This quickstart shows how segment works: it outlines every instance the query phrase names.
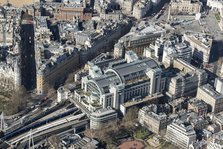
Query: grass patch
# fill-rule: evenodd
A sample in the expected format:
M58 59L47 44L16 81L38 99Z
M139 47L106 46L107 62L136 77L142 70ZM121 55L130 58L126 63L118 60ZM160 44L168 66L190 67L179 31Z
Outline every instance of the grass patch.
M221 20L220 15L219 13L215 13L215 17L218 22L220 22L220 18Z

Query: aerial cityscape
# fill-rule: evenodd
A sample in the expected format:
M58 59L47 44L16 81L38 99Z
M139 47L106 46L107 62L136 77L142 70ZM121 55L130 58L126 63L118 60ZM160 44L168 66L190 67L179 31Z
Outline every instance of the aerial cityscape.
M0 0L0 149L223 149L223 0Z

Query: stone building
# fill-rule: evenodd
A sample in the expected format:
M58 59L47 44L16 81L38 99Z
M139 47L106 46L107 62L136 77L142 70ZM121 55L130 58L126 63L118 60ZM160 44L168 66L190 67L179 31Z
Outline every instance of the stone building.
M200 12L201 10L202 4L199 0L193 1L195 0L171 0L170 7L170 13L173 14L187 14L192 15Z

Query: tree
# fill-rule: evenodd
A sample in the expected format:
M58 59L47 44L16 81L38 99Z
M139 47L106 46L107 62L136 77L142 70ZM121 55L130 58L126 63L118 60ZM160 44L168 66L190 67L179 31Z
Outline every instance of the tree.
M138 113L139 109L137 107L133 107L128 110L127 111L127 112L123 119L124 122L131 122L137 119L138 115Z
M57 91L54 89L54 86L47 82L46 83L44 86L44 89L47 96L49 97Z
M93 130L88 128L88 129L85 130L84 135L90 138L95 138L96 136L96 132Z
M27 105L28 95L26 90L25 87L21 86L23 87L20 87L20 89L13 92L10 99L9 106L10 107L9 112L6 113L10 114L14 114L21 111L22 109L23 111L25 107L26 108Z
M129 109L125 115L122 120L122 125L123 125L128 128L132 128L134 124L134 122L138 117L138 110L140 110L136 107L133 107Z

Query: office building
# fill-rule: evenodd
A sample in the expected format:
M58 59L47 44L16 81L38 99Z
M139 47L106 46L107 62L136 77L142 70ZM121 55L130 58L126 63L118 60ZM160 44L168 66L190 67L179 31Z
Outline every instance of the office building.
M170 98L171 99L176 99L181 97L194 96L196 95L197 89L200 86L206 83L207 81L207 74L204 70L200 69L198 69L187 62L181 59L170 59L171 66L170 69L169 73L166 74L168 79L167 80L167 93L166 93Z
M214 114L213 115L213 119L214 123L220 127L220 130L222 130L223 126L223 118L222 114L223 114L222 112Z
M58 139L59 145L58 143L56 147L63 149L79 149L77 148L86 149L94 149L99 148L99 142L96 140L92 138L89 138L85 136L81 136L77 134L70 133L66 133L62 135L58 135ZM54 144L53 140L51 143L49 140L50 144ZM52 148L55 148L55 146L52 146Z
M111 108L109 107L108 107L104 109L100 109L95 111L91 113L90 118L90 129L98 129L100 132L100 128L106 127L110 121L111 122L113 123L113 124L117 122L117 112Z
M175 46L176 48L177 53L177 57L185 60L186 61L190 62L192 57L192 48L184 43L180 43Z
M21 39L20 43L21 53L21 72L22 80L21 78L22 83L27 90L32 90L36 88L36 71L35 52L35 46L34 39L35 35L34 30L34 26L33 17L30 15L26 13L24 15L23 13L22 19L20 33Z
M16 22L12 19L16 19L15 17L18 17L16 13L15 15L17 16L14 16L14 17L9 15L7 10L4 9L2 10L2 12L0 8L0 47L5 46L12 46L13 44L13 35L15 28L13 26L13 21L14 23ZM4 13L3 11L4 10Z
M105 20L120 20L124 19L124 16L121 10L113 10L112 12L108 12L102 11L104 12L100 13L100 18L104 19Z
M207 127L209 123L207 119L205 118L207 117L202 116L198 116L197 113L193 112L189 112L185 114L187 114L187 119L184 119L185 122L189 122L195 130L202 130L206 128L207 128Z
M87 20L91 20L92 16L92 12L88 11L87 11L86 7L83 2L79 4L73 4L71 3L63 5L59 5L57 6L55 11L53 12L54 14L55 19L63 21L62 20L70 21L73 20L82 20L80 21L85 20L85 21Z
M195 142L196 140L196 134L193 128L190 124L186 123L183 122L179 120L175 120L173 123L167 126L166 137L166 139L179 147L183 149L187 149L191 143Z
M0 62L0 87L6 90L12 91L20 89L20 88L22 84L21 79L21 68L19 59L15 57L7 57L7 60L5 61Z
M196 114L197 112L197 116L206 116L207 114L208 108L207 104L203 101L196 98L193 98L189 100L188 103L188 110L191 110L195 112Z
M44 17L37 17L37 24L35 37L36 41L36 51L35 56L37 72L37 85L36 90L38 94L43 94L47 92L46 90L47 86L55 87L59 87L61 83L65 81L66 77L69 73L82 66L103 52L109 51L114 44L116 39L120 37L129 31L131 24L128 20L121 20L113 22L107 21L100 21L100 23L93 21L86 21L82 23L83 30L81 31L79 26L78 21L67 23L59 23L59 38L64 41L68 41L62 45L56 41L53 41L51 38L52 34L48 28L47 29L46 18Z
M0 8L0 77L0 86L2 90L14 91L20 89L20 88L22 84L21 59L20 30L20 12L16 11L15 7L9 6L11 7L5 7L5 6Z
M124 13L129 15L129 13L130 15L133 10L133 7L136 1L137 0L118 0L119 3Z
M190 58L189 60L188 56L191 57L190 47L186 44L184 42L180 42L180 40L178 36L170 34L165 34L165 35L161 37L156 39L155 43L151 46L152 50L153 48L155 52L155 57L160 61L164 62L165 61L165 57L168 55L174 54L175 57L180 57L187 61L187 60L190 61ZM177 49L178 51L179 49L179 55L178 53ZM185 54L180 54L180 53L184 53ZM186 57L183 56L185 55ZM181 45L183 46L180 46Z
M79 54L76 48L68 46L62 47L58 46L60 45L52 42L48 47L39 45L37 50L39 54L37 62L37 74L36 83L37 85L36 90L37 94L42 94L46 93L50 86L53 87L57 87L62 83L63 83L65 79L67 74L71 72L75 69L79 67Z
M207 6L209 6L212 10L217 11L219 12L222 17L223 15L223 1L221 0L207 0Z
M133 50L137 55L142 56L144 51L144 48L149 47L149 45L155 42L157 38L158 38L164 35L166 32L162 27L155 25L149 24L149 22L143 21L135 27L132 27L131 31L127 34L121 38L119 40L117 44L123 45L125 50ZM120 50L122 50L121 48Z
M93 66L89 70L89 75L82 78L82 90L76 90L74 95L77 101L81 102L85 106L91 111L101 107L105 108L109 106L119 110L119 106L125 102L132 100L134 98L143 98L147 96L152 96L161 93L161 75L162 71L160 67L155 60L149 58L143 59L136 59L135 55L131 53L132 59L128 60L128 62L122 60L112 63L111 62L109 66L106 70L102 70L97 66Z
M223 111L223 95L214 90L214 89L210 84L206 84L204 85L199 87L197 91L197 96L195 97L204 101L204 102L208 104L208 107L209 111L216 113Z
M203 139L203 140L200 141L198 140L189 145L189 149L206 149L207 147L207 141Z
M80 63L82 64L86 64L86 63L102 53L109 52L115 44L116 40L120 38L127 33L128 33L132 25L132 24L129 20L123 19L125 20L115 21L116 22L104 21L101 20L95 24L98 24L95 29L91 29L77 32L75 35L76 46L79 47L80 59Z
M168 42L163 43L164 47L163 45L163 50L162 62L165 63L167 55L168 56L176 58L179 58L184 60L190 63L192 58L192 48L190 46L183 42L179 43L181 42L166 41ZM156 47L157 45L154 46L158 49L159 48L161 49L162 47L162 45L160 45L161 47ZM157 54L161 52L156 52Z
M144 17L152 6L151 6L152 4L150 0L140 0L136 2L133 7L133 16L138 19L140 19Z
M189 43L192 48L193 57L194 59L200 61L198 62L203 62L205 64L209 63L210 55L211 50L212 46L213 39L209 36L202 33L198 33L189 32L185 33L183 37L185 41Z
M124 57L125 49L123 44L119 43L118 43L114 45L114 53L113 51L114 55L114 58L123 58Z
M177 73L176 76L171 77L168 82L167 85L167 94L172 98L170 99L174 99L182 97L189 96L195 94L196 94L197 84L198 86L198 80L197 76L188 75L183 73Z
M216 78L215 80L215 84L214 84L216 91L220 93L221 94L223 94L223 82L222 78Z
M214 135L214 136L209 142L207 145L207 149L222 149L223 147L222 143L223 145L223 131L221 131L215 134Z
M201 11L202 3L198 0L171 0L170 6L170 10L171 14L181 14L185 15L183 14L192 15L198 13Z
M214 134L215 133L219 132L221 129L219 125L215 123L214 124L208 125L207 130Z
M139 123L145 127L152 132L156 134L165 134L166 129L168 121L168 117L165 113L159 112L161 113L158 113L156 105L148 105L150 106L146 106L139 110L138 115L138 117Z
M70 96L71 98L71 91L68 89L64 87L59 87L57 90L57 102L65 101L65 100L69 99Z

